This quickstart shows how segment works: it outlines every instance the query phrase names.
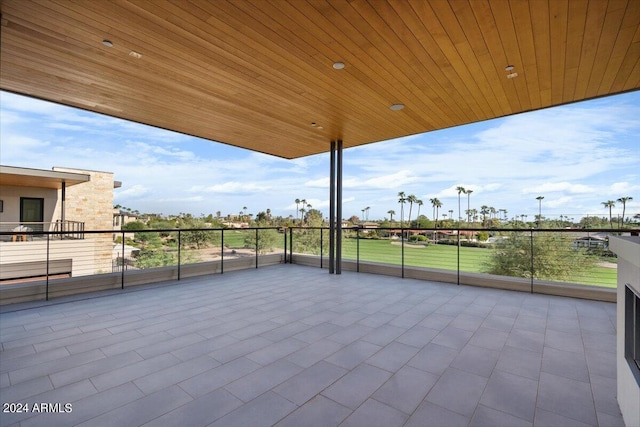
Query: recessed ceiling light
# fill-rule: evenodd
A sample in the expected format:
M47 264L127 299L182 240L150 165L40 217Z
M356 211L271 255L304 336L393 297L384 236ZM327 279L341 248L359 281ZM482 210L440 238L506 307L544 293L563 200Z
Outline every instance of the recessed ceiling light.
M337 70L340 70L345 68L345 64L342 62L336 62L333 64L333 68Z
M509 72L510 71L514 70L516 68L512 65L509 65L505 67L505 71Z
M139 53L134 51L130 51L129 54L131 56L137 59L141 59L142 58L142 54Z
M113 47L113 43L110 41L106 39L102 41L102 44L107 47Z
M512 79L518 76L518 73L516 72L512 73L511 73L506 76L508 79Z
M393 111L399 111L405 108L405 105L403 104L392 104L389 108Z

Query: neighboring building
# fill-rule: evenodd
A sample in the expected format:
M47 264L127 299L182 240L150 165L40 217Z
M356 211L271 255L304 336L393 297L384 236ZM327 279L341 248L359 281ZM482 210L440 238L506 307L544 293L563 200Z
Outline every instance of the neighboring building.
M113 190L122 184L114 179L113 173L56 167L52 171L8 166L0 166L0 197L2 208L0 212L0 231L38 231L61 232L50 236L26 234L17 236L2 236L0 243L0 280L36 277L46 274L47 266L45 260L48 250L50 260L49 273L74 276L110 272L112 268L112 233L85 234L85 230L111 230L113 225Z

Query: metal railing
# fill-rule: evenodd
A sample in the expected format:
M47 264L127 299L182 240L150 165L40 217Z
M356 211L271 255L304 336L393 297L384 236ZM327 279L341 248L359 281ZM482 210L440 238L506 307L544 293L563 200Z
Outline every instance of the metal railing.
M30 239L42 237L42 232L52 232L51 239L84 239L85 223L79 221L57 220L52 222L0 222L0 232L14 232L13 236L19 236L23 240L26 235ZM35 233L25 234L27 232L33 232ZM12 240L16 240L12 236Z
M186 268L189 275L224 273L226 268L245 268L282 262L293 263L296 256L307 255L319 258L320 268L327 268L329 230L325 227L252 227L240 229L215 228L195 229L130 230L83 230L81 240L64 237L76 235L78 231L0 231L0 285L33 280L45 281L47 300L50 282L63 277L116 274L120 286L123 290L130 274L163 268L174 272L174 278L180 280ZM621 234L613 230L511 229L453 228L449 229L363 228L343 228L343 260L355 262L357 272L362 264L383 264L399 268L403 278L407 268L454 272L459 276L466 273L515 277L530 281L532 293L535 283L548 281L606 287L616 287L617 258L608 250L607 235ZM26 235L27 239L14 239ZM640 230L627 230L636 233Z

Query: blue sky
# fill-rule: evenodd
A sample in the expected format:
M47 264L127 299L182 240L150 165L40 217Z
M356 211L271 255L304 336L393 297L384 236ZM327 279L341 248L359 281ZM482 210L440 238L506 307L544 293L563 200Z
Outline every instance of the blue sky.
M631 195L635 199L627 203L627 215L640 214L640 91L626 94L348 149L344 151L343 215L362 215L362 209L369 206L368 219L382 219L392 208L399 216L398 191L415 195L425 203L420 213L433 217L429 199L436 197L444 204L440 212L451 210L457 215L457 185L471 190L471 209L485 205L508 210L508 216L527 214L532 220L538 209L537 196L543 195L542 210L545 216L567 215L576 218L587 215L609 216L601 202ZM295 198L304 199L328 216L329 154L287 160L13 94L0 91L0 164L42 169L60 166L113 172L123 186L115 191L115 203L145 212L172 214L184 212L200 215L238 213L245 205L253 215L269 208L274 215L295 215ZM614 215L622 212L622 204L616 203Z

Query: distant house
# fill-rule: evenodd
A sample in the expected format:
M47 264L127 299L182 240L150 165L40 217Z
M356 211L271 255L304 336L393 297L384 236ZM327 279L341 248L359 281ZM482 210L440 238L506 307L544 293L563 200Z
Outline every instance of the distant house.
M113 190L122 184L114 179L114 173L56 167L51 170L44 170L0 165L0 231L22 231L26 234L3 237L0 242L0 280L40 277L46 273L73 276L110 272L112 268L112 234L86 234L84 230L111 230L113 225ZM38 235L39 230L54 233L49 235ZM47 267L45 260L48 251L51 262Z
M576 238L573 242L573 247L576 249L597 249L608 250L608 240L606 237L598 235L593 235L591 236L587 236Z

